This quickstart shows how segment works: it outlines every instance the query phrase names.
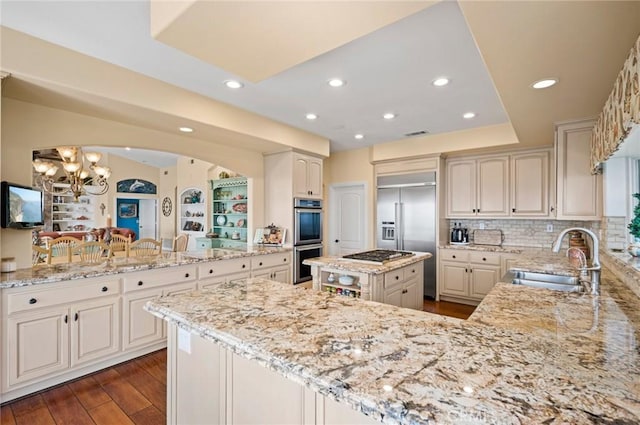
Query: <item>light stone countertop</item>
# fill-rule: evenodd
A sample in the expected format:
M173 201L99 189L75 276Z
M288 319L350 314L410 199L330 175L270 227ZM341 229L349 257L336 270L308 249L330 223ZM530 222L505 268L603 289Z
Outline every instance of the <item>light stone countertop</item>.
M472 243L467 245L451 244L440 244L437 248L444 249L455 249L460 250L481 251L486 252L509 253L521 254L522 253L537 253L551 251L551 248L510 245L499 245L501 246L473 244Z
M433 254L425 252L414 252L414 256L395 259L385 264L378 264L368 263L346 259L341 257L327 256L312 258L304 260L303 264L307 265L320 266L324 268L341 270L349 272L356 272L370 274L381 274L401 268L427 259L432 258Z
M284 285L261 279L251 279L221 285L211 289L157 299L147 304L146 309L186 330L200 335L314 390L388 424L490 424L639 423L640 417L640 302L627 287L605 270L602 283L602 295L574 294L499 283L467 321Z
M98 265L80 263L45 265L40 265L32 268L20 269L14 272L0 274L0 289L58 282L62 281L96 277L130 272L185 265L212 261L223 260L284 252L290 252L292 248L270 247L259 247L249 247L245 250L217 249L210 249L192 252L164 253L158 256L148 257L114 257L110 260Z

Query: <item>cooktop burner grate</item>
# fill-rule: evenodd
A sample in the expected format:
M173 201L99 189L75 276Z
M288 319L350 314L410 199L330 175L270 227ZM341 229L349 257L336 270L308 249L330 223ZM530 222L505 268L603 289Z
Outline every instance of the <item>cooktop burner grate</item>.
M411 252L404 251L386 250L372 250L370 251L362 252L343 256L343 258L358 261L375 263L379 264L383 264L387 262L407 257L415 255Z

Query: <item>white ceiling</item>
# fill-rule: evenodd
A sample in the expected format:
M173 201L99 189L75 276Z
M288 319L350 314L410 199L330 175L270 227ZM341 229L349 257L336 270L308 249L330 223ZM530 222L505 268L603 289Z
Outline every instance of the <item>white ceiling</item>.
M445 135L458 130L487 128L504 122L512 126L522 147L549 145L553 142L553 122L597 116L610 92L618 71L640 31L640 1L459 1L423 2L425 8L391 24L257 82L246 81L243 90L229 91L221 82L237 76L158 41L151 36L148 0L130 1L27 1L1 0L1 25L190 91L224 102L331 140L331 151L357 148L377 143L403 140L406 133L421 131ZM123 104L121 118L112 113L105 118L138 121L165 132L179 117L150 111L143 113ZM64 99L55 99L45 90L29 94L19 83L7 86L2 95L52 105L64 105ZM426 137L414 137L412 145L433 142L435 152L450 152L446 138ZM86 94L84 106L76 104L76 113L101 114L98 100ZM561 82L550 89L535 91L528 86L538 78L557 76ZM443 75L452 79L451 85L439 89L431 85L432 79ZM341 76L348 84L339 90L326 86L327 79ZM207 7L207 1L184 2L193 14ZM232 143L243 143L241 133L234 139L227 128L218 127ZM381 114L391 111L399 115L392 121L384 121ZM461 115L469 110L478 113L473 120L463 120ZM308 111L320 115L317 121L308 121L303 117ZM305 39L305 32L291 32L290 39ZM193 31L185 38L197 44L199 33ZM326 32L342 31L326 20ZM366 137L358 142L352 136L359 131ZM266 153L275 146L260 141ZM270 2L275 7L284 7L290 2ZM236 2L251 10L253 2ZM193 137L210 137L202 129ZM188 20L179 28L188 33ZM68 70L81 76L83 68ZM181 97L173 102L186 108ZM284 39L282 50L289 46ZM490 142L476 147L492 146Z
M96 151L105 154L105 153L115 155L134 161L147 165L163 168L171 167L177 165L177 159L181 156L171 153L145 149L129 148L118 148L96 147L87 146L89 147L84 148L85 152L90 151Z
M405 134L420 131L436 134L508 122L507 117L457 2L440 3L257 83L243 81L246 87L237 91L228 90L221 82L236 76L161 43L151 37L149 26L149 3L145 1L2 1L2 25L236 106L330 139L332 151L350 149L403 138ZM325 82L332 77L346 78L346 86L339 89L330 88ZM440 76L450 77L451 85L440 88L434 87L430 82ZM390 122L381 118L384 112L395 112L398 117ZM461 115L468 111L477 112L477 118L466 120ZM320 118L311 122L304 118L307 112L316 113ZM354 133L365 134L364 140L354 140Z

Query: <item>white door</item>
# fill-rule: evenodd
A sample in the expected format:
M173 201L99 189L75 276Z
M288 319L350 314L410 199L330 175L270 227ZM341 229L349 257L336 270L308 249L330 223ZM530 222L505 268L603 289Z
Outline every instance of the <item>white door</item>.
M139 226L140 234L139 238L149 238L156 239L157 233L157 213L156 209L157 199L139 199Z
M328 246L330 255L340 256L364 250L367 246L366 233L368 220L366 208L366 187L364 183L355 183L357 184L339 185L332 185L330 188L330 203L329 222L330 235Z

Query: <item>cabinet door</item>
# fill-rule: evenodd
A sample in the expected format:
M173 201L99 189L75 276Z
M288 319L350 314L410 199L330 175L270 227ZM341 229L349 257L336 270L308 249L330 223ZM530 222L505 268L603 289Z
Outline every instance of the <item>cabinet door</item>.
M293 176L293 191L294 197L307 197L310 195L308 185L308 160L305 156L297 155L294 155Z
M512 155L511 160L511 216L549 216L549 210L548 204L549 200L549 152L537 152L517 154Z
M273 273L273 277L272 280L284 283L291 284L293 283L291 277L290 268L286 267L287 268L283 267L284 268L274 269Z
M478 216L490 216L492 217L509 215L509 185L508 181L509 175L509 157L499 157L485 158L477 160L477 195L476 212Z
M314 158L309 158L308 163L307 177L309 194L313 198L322 198L322 174L323 160Z
M163 330L162 321L143 309L144 305L149 301L162 294L162 289L153 289L149 290L133 292L123 297L123 348L127 349L158 342L163 340Z
M592 175L590 171L590 141L594 121L584 121L576 123L558 126L556 135L557 163L557 220L599 220L601 213L601 196L602 174Z
M470 285L469 283L470 291L469 295L477 299L481 299L488 294L498 280L499 279L500 267L496 266L474 266L472 263L470 270Z
M7 336L5 349L8 353L8 385L10 386L65 370L69 368L69 318L68 309L48 309L12 317L7 319Z
M402 297L402 301L401 303L402 307L414 309L418 310L422 310L422 300L419 299L418 282L417 278L407 282L403 286Z
M402 307L403 297L403 285L398 285L384 291L383 302L387 304L393 305L398 307Z
M456 296L467 296L468 268L466 264L451 262L441 262L441 271L440 276L441 280L440 285L440 293L442 294Z
M82 303L71 310L72 323L71 352L71 367L118 352L120 345L120 313L118 297L109 297L91 302Z
M476 202L476 160L466 160L464 161L452 161L447 163L447 217L454 217L475 216Z

